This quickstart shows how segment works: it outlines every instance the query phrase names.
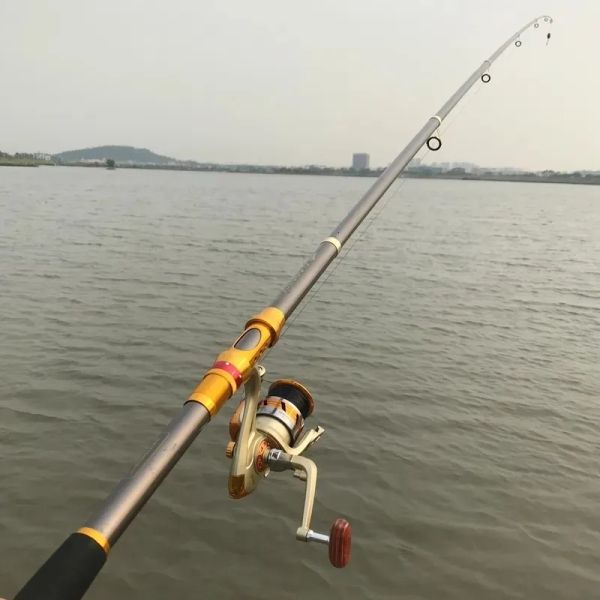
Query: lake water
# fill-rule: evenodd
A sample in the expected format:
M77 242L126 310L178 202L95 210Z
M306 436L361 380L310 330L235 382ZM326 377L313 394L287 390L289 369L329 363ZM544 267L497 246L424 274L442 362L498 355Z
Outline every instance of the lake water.
M251 496L238 502L228 498L225 447L232 402L211 422L114 549L86 599L388 598L443 600L600 598L600 188L564 185L407 180L357 242L265 360L268 380L290 376L303 382L315 395L316 411L309 424L322 424L328 432L310 453L320 468L313 527L323 532L338 515L353 523L353 561L344 571L330 568L325 547L297 543L293 535L302 515L303 485L286 474L275 474ZM116 483L149 448L219 352L234 340L247 318L271 302L307 257L373 181L366 179L62 168L0 169L0 595L11 596L60 542L91 515Z

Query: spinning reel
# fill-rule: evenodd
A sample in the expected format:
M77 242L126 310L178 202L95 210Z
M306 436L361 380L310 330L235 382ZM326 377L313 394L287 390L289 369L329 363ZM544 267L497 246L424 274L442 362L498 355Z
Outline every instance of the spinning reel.
M261 385L265 370L261 365L253 368L250 376L244 385L244 397L230 419L229 430L231 440L227 443L226 454L232 461L228 485L230 497L240 499L253 491L260 480L267 477L271 471L277 472L291 470L294 476L306 483L302 521L296 532L296 539L305 542L315 542L328 545L330 563L337 568L345 567L350 560L351 540L351 526L346 520L339 518L332 524L329 535L316 532L310 528L316 489L317 467L315 463L302 455L325 431L319 426L302 434L305 419L313 413L314 402L309 391L299 383L291 380L278 380L270 386L266 397L261 400Z

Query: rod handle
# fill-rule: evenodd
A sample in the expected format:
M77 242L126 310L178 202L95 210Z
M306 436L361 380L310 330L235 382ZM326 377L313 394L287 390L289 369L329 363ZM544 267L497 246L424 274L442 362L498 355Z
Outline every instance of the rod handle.
M72 533L38 570L18 593L13 600L80 600L103 566L106 561L106 552L95 540L81 533Z

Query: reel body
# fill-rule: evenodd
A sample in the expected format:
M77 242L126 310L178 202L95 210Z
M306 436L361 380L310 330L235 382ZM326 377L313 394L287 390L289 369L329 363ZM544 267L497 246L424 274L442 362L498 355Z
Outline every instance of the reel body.
M316 490L317 468L315 462L301 455L326 431L319 426L303 433L305 419L311 415L314 409L314 401L309 391L298 382L291 380L278 380L271 385L266 397L261 400L261 385L264 368L259 366L253 368L244 388L244 397L231 418L229 425L230 440L226 449L226 455L232 459L228 484L229 494L233 499L240 499L254 491L260 481L268 476L271 471L277 472L291 470L295 477L305 482L305 497L302 521L296 532L296 539L305 542L315 542L328 545L330 561L335 567L342 568L349 562L351 543L351 526L345 519L337 519L332 526L329 535L316 532L310 528Z

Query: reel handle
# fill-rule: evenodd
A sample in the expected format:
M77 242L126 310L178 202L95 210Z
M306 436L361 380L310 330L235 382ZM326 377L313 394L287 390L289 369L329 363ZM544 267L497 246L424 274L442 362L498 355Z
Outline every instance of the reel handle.
M278 449L273 449L268 452L267 463L273 471L293 470L296 477L304 481L306 485L304 506L302 522L296 533L296 540L307 542L315 542L328 545L329 559L332 565L337 568L344 568L350 560L351 546L351 526L347 520L339 518L332 524L329 535L323 534L310 529L316 488L317 468L314 462L306 457L290 455Z

